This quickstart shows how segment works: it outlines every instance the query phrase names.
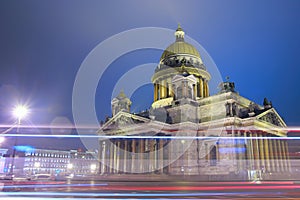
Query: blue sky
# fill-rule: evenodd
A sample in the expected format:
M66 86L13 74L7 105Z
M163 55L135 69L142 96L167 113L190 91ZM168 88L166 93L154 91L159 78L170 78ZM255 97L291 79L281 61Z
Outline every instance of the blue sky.
M179 21L187 35L198 41L212 57L219 69L223 78L230 76L240 94L262 105L264 96L269 99L288 125L300 125L300 107L298 101L300 97L298 76L300 63L299 57L300 47L300 1L291 0L253 1L151 1L147 2L133 0L121 1L11 1L0 1L0 106L2 123L10 123L10 109L17 101L29 103L32 110L30 121L34 124L50 124L58 117L65 117L72 123L72 90L77 71L85 58L99 43L112 36L126 30L143 27L159 27L175 29ZM99 121L110 115L110 98L115 82L125 73L133 67L145 63L153 62L158 63L162 51L148 49L147 50L135 51L120 57L109 67L104 78L100 80L99 87L104 85L106 90L97 91L95 99ZM136 91L132 97L133 104L132 109L137 112L150 105L152 98L152 87L148 85Z

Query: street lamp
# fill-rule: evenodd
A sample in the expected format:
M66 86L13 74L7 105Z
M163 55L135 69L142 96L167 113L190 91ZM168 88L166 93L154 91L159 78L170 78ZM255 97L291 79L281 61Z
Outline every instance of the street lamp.
M18 106L14 107L13 112L14 117L18 120L18 125L22 124L21 123L21 120L25 118L29 113L29 112L28 108L24 105L16 105Z
M21 120L25 118L29 113L29 112L28 108L24 105L19 105L15 106L12 112L13 112L13 116L17 119L17 122L18 124L16 133L19 134L20 124L21 126ZM12 163L10 173L13 177L14 176L13 172L14 170L14 166L16 153L16 149L17 141L18 137L16 136L14 145L13 150L12 159Z

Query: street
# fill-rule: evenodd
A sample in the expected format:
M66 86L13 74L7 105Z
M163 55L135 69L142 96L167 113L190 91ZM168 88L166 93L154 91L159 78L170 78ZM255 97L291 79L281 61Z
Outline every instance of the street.
M300 195L300 186L299 182L289 181L243 182L191 182L169 181L158 181L148 182L147 180L143 181L125 181L121 182L115 181L72 181L49 181L45 182L23 181L8 181L4 182L0 196L1 199L22 199L26 198L35 199L74 198L78 199L85 198L110 199L120 198L151 199L155 198L184 199L188 198L203 199L222 199L235 198L239 199L256 198L267 198L271 199L278 198L298 198Z

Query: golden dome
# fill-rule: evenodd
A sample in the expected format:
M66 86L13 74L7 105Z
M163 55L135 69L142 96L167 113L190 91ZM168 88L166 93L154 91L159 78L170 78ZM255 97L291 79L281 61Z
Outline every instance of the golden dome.
M192 45L184 41L184 33L182 29L179 25L175 33L176 39L176 41L166 48L161 57L160 60L162 60L170 56L181 54L185 54L192 55L198 58L200 58L200 55L197 49Z
M200 58L200 55L198 51L195 47L190 44L183 41L176 41L168 47L166 49L163 53L160 59L161 60L162 60L170 56L180 54L187 54L195 56L199 58Z

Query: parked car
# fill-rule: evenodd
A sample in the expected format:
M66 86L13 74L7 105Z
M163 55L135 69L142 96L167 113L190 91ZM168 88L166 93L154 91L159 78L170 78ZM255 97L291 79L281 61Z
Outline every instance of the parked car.
M14 176L10 174L0 174L0 180L12 180Z
M31 180L40 181L42 181L55 180L54 176L50 174L36 174L32 176Z
M19 176L14 176L12 180L15 181L22 181L31 180L31 177L27 175L17 175Z

